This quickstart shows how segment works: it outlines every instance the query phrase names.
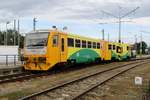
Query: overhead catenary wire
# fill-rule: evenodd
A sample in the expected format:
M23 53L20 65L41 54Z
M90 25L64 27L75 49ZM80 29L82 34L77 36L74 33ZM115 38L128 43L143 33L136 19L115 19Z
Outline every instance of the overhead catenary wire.
M119 26L119 30L118 31L119 35L118 42L121 43L121 29L122 19L123 19L133 13L141 7L136 7L136 8L130 11L123 15L121 15L121 11L119 7L119 15L117 16L108 12L102 10L101 12L106 14L107 15L111 16L117 19L118 19Z

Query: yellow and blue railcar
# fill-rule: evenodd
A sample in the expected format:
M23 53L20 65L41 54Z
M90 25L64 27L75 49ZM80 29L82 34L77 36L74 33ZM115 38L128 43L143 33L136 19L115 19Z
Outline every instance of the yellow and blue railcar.
M48 70L54 66L54 65L64 63L77 63L100 62L102 58L102 53L100 41L101 40L89 38L76 35L68 34L60 31L54 30L38 30L40 31L32 32L31 33L26 35L24 51L24 68L27 70Z
M122 43L124 44L122 44L123 52L121 58L123 60L129 60L131 57L131 48L129 44Z
M69 34L61 31L55 30L37 30L26 35L25 41L24 52L24 66L25 70L34 70L41 71L48 70L52 68L56 65L58 64L75 63L89 63L93 62L110 61L115 58L115 59L120 60L129 58L130 56L129 48L128 44L114 43L102 40L85 37L77 35ZM114 48L112 47L115 46Z
M101 53L100 44L100 40L96 39L89 38L76 35L68 34L67 37L67 44L68 42L67 49L68 49L67 60L70 62L80 63L91 62L100 62L101 60L101 55L102 57Z
M109 50L111 50L111 54L112 58L111 57L112 61L117 61L128 60L131 56L131 51L129 45L129 44L124 43L110 42L109 45Z

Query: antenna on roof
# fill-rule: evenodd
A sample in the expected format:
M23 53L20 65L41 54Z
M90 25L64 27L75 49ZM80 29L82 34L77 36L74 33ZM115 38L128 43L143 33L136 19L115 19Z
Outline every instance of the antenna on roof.
M67 30L69 28L65 26L64 28L63 26L63 30Z
M52 26L53 29L57 30L57 27L56 26Z

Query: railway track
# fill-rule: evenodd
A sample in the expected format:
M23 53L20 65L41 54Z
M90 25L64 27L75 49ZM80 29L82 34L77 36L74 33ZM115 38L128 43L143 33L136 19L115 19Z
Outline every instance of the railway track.
M28 73L22 72L24 73L15 74L11 75L3 76L0 77L0 84L5 83L12 82L16 81L23 80L30 78L31 76L35 76L35 74L29 73Z
M53 70L55 71L46 72L42 73L35 73L37 74L29 72L24 72L16 74L8 75L4 76L0 76L0 84L5 83L19 81L25 80L33 78L45 76L54 74L55 72L55 74L63 71L67 72L68 71L72 70L76 69L74 70L78 69L78 68L70 69L72 68L68 69L65 69L57 71ZM130 61L136 61L134 59ZM87 67L85 66L81 68ZM109 63L112 64L114 63ZM107 65L106 63L105 65Z
M98 71L94 73L88 74L90 75L83 76L79 78L75 78L69 81L57 84L54 86L41 91L24 97L19 99L20 100L53 100L59 100L57 99L64 100L74 100L78 99L93 89L102 84L127 71L131 69L139 66L143 64L149 63L150 60L146 60L146 61L133 62L128 64L119 66L105 70L101 71Z
M29 79L39 77L46 76L51 74L53 73L44 72L46 73L36 73L26 72L22 72L22 73L10 75L5 76L1 76L0 79L0 84L5 83L13 82L26 80Z

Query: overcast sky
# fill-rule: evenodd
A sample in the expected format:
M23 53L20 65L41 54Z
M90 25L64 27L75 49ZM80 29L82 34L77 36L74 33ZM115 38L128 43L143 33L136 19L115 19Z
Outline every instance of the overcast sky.
M136 11L129 16L122 20L128 21L132 21L133 22L123 23L122 28L122 38L124 42L134 42L134 36L136 33L139 40L140 33L141 30L149 31L150 33L150 9L149 4L150 6L150 1L148 0L0 0L1 1L0 6L0 21L1 29L6 29L4 24L8 21L12 22L8 27L12 29L12 25L14 19L20 19L21 28L21 32L27 32L31 30L32 30L32 21L33 17L36 17L38 21L37 24L37 28L51 28L52 25L56 25L61 30L64 26L68 26L68 31L71 32L85 36L97 37L101 38L101 29L104 28L106 33L110 33L110 40L114 41L118 39L118 25L117 23L113 23L111 22L116 22L118 20L101 12L103 11L108 12L116 16L119 16L119 12L121 12L120 15L123 15L139 6L141 8ZM150 36L149 34L144 34L143 36L146 42L150 42L148 37ZM101 25L97 24L102 22L107 22L108 24Z

